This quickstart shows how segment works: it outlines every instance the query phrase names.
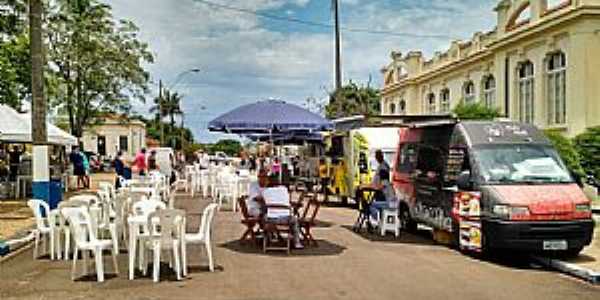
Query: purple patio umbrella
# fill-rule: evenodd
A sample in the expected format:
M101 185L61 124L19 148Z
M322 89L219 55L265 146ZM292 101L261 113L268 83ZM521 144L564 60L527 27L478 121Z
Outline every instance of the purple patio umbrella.
M328 120L321 116L299 106L279 100L268 100L241 106L228 112L209 122L208 129L211 131L215 131L239 134L264 133L272 134L274 133L297 132L307 132L328 131L333 129L333 124Z

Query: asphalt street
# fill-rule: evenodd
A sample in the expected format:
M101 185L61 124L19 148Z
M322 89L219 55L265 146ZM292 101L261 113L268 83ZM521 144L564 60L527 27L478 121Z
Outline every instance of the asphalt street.
M138 275L132 282L127 279L127 253L122 253L119 258L120 275L113 275L109 255L105 260L107 279L104 283L96 283L94 274L80 277L74 282L70 279L70 261L51 261L46 257L32 261L32 251L28 250L0 265L0 299L265 299L528 299L578 299L600 299L600 288L556 272L543 269L531 263L527 258L511 255L489 259L482 259L466 256L452 249L433 243L427 232L414 235L404 233L399 239L354 233L351 228L357 212L344 208L323 208L319 215L320 224L313 234L319 241L319 246L293 251L290 256L275 252L264 254L255 245L239 244L238 239L243 231L238 215L228 211L219 211L215 224L215 255L217 271L213 273L208 272L206 256L200 247L191 247L188 251L191 274L182 281L176 281L167 264L161 266L161 283L153 283L150 276ZM208 201L179 196L177 206L188 211L188 231L196 231L202 209Z

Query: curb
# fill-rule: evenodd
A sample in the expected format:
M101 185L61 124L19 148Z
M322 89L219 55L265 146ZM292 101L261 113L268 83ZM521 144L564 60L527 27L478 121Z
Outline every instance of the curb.
M557 259L553 259L545 257L533 256L533 259L547 267L557 270L561 272L584 280L592 284L596 285L600 285L600 272L580 267L574 264L568 263Z
M35 227L33 224L32 226L24 228L20 230L12 236L7 239L0 242L0 263L8 259L14 254L20 253L22 248L26 248L27 246L31 245L33 241L28 241L18 242L14 244L10 241L23 239L27 237Z

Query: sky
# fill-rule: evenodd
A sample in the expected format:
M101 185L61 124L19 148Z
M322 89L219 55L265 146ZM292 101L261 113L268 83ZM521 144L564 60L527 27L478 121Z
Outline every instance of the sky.
M238 106L270 98L276 98L303 106L309 96L326 101L327 92L333 89L334 54L333 29L327 26L314 26L288 21L292 19L321 24L333 24L331 0L102 0L112 6L115 18L132 20L140 29L140 39L148 43L156 62L147 66L153 82L163 81L165 85L184 95L182 106L185 113L185 125L192 129L197 142L213 142L226 136L207 132L206 126L209 121ZM390 54L393 50L405 53L412 50L422 50L428 58L433 52L446 50L453 39L468 39L477 31L493 30L496 18L493 9L498 0L341 0L342 62L344 82L352 81L377 87L382 85L381 68L390 63ZM152 84L146 103L134 103L137 113L147 114L152 100L158 93L158 88ZM201 71L177 78L182 72L199 67ZM382 32L392 32L395 34L365 33L354 29ZM264 15L276 17L265 19Z

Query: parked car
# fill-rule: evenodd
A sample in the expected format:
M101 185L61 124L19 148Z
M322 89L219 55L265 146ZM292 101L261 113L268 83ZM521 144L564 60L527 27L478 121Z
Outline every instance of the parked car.
M510 122L474 121L457 122L453 119L446 122L427 122L399 129L399 142L393 176L394 189L401 200L400 213L402 222L406 227L414 229L417 223L422 223L439 230L451 233L457 246L463 249L482 251L505 249L539 252L547 251L568 255L576 255L591 242L594 227L590 201L575 182L551 143L540 130L531 125Z

